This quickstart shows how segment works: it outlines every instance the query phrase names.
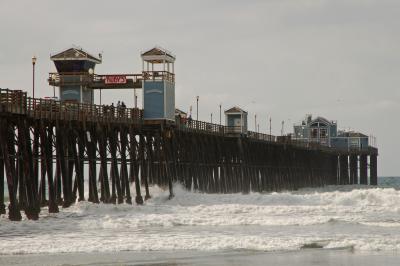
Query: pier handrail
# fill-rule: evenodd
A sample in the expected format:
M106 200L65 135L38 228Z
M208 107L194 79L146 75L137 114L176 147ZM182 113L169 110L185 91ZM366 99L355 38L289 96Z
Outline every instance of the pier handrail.
M167 71L143 71L143 80L153 80L151 81L158 80L166 80L171 82L175 82L175 74L172 73Z
M115 107L104 105L100 105L62 101L50 99L44 99L28 97L26 92L4 89L0 89L0 111L18 114L23 114L31 116L37 119L48 119L75 120L97 122L95 121L104 122L136 123L137 124L141 123L143 115L141 110L137 108Z
M0 111L2 112L6 112L22 114L25 112L26 108L26 103L27 93L20 90L0 89Z
M74 121L103 122L137 124L143 124L143 110L137 108L117 107L106 105L100 105L45 99L27 97L27 93L20 90L0 89L0 112L28 115L36 119L67 120ZM292 139L291 136L275 136L257 132L249 131L243 132L242 128L226 126L202 121L184 118L176 119L176 125L179 130L201 132L211 134L226 136L242 136L250 139L291 145L304 148L338 152L342 153L363 152L377 152L377 148L369 145L366 147L350 147L343 149L336 147L330 147L324 143L316 141L312 141L301 139Z
M177 118L176 124L179 129L185 131L204 132L204 133L227 136L236 136L236 137L240 135L249 139L284 144L306 149L321 150L329 152L350 153L354 152L357 153L362 152L371 153L375 152L376 148L371 146L359 148L355 147L344 149L333 147L327 146L324 142L320 141L311 141L304 139L292 139L291 136L276 136L257 132L251 131L242 132L242 128L233 126L227 126L196 120L184 118L180 118L180 122Z

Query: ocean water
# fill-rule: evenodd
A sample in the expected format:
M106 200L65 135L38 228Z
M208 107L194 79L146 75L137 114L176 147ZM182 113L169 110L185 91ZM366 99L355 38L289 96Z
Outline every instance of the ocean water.
M168 200L169 192L155 186L151 188L152 198L141 206L124 204L120 205L94 204L87 202L80 202L55 214L48 214L47 209L42 209L39 221L24 220L20 222L10 222L5 215L0 217L0 264L8 264L16 261L23 265L27 258L36 258L38 263L46 261L50 264L65 263L62 259L69 254L77 260L73 264L81 262L93 263L93 259L99 259L107 264L121 263L117 258L126 256L130 258L126 263L135 264L135 258L147 263L160 262L169 263L171 259L188 256L192 259L202 257L196 264L204 264L212 258L210 265L222 261L224 265L231 265L222 259L233 254L246 261L258 258L262 254L264 262L269 254L302 254L307 257L310 251L321 250L319 254L333 254L328 252L342 251L359 254L391 254L395 261L400 261L400 256L396 255L400 250L400 177L379 178L379 187L359 186L329 186L322 188L310 188L292 192L236 194L207 194L185 191L178 183L174 187L175 198ZM48 262L49 256L57 259ZM110 253L116 260L110 261ZM366 259L366 266L371 261Z

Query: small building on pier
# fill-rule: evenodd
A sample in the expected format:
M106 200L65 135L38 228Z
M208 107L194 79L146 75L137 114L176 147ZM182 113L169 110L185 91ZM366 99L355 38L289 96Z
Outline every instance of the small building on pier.
M224 112L225 116L225 123L229 132L230 133L234 133L247 134L248 126L247 118L248 114L248 113L239 107L235 106Z
M143 86L143 107L144 111L143 118L146 120L166 120L175 121L175 78L174 69L175 55L164 49L159 47L155 47L141 54L142 60Z
M187 113L183 111L180 109L176 108L175 111L175 116L178 117L185 118L186 120L187 116Z
M337 121L331 121L322 117L318 117L313 120L312 115L306 115L306 118L302 121L300 125L294 125L294 139L302 140L306 140L310 142L316 142L327 146L331 146L331 138L336 137L337 133Z
M369 144L369 137L366 135L359 132L351 131L338 131L338 133L337 137L331 139L331 146L334 147L341 149L354 150L352 149L359 150L364 150L368 148Z
M187 113L177 108L175 110L175 122L178 124L185 124L188 118L187 115Z
M94 93L92 88L84 85L85 81L83 80L93 75L96 64L100 64L102 61L100 53L98 58L92 55L80 48L71 48L51 56L50 58L54 63L58 73L58 75L54 74L49 78L57 83L60 89L60 101L66 101L93 104L94 100Z
M314 120L311 115L306 115L306 118L299 124L294 126L294 132L292 136L293 140L297 140L312 143L317 143L325 146L334 147L339 149L343 149L347 150L356 149L360 150L367 149L369 145L369 137L364 134L358 132L350 131L338 131L337 122L332 120L327 119L322 117L316 117Z

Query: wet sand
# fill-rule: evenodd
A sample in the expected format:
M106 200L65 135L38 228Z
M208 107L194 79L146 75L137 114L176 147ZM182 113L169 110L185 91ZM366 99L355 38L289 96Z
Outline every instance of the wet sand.
M265 265L284 266L290 265L305 266L328 265L337 266L341 265L352 266L368 266L379 265L392 266L400 264L400 254L393 252L354 252L350 250L331 250L312 249L308 250L277 252L241 251L213 252L181 251L167 252L153 251L155 252L129 252L103 253L76 253L21 255L9 255L0 257L0 265Z

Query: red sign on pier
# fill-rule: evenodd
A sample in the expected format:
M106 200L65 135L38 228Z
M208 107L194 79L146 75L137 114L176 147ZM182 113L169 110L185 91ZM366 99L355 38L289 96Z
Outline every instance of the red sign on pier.
M105 84L125 84L127 83L127 79L126 76L120 75L107 75L109 76L105 76Z

